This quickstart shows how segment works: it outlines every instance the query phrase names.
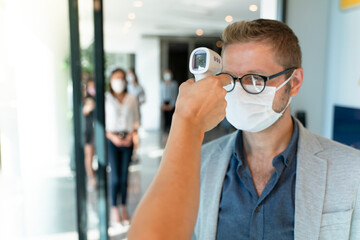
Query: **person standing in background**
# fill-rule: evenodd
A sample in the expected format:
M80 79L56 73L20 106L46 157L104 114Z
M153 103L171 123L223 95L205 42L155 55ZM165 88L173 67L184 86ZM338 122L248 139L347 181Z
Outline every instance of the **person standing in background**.
M145 92L143 88L140 84L138 80L138 78L134 70L133 68L129 69L126 75L126 79L128 84L127 87L128 93L136 97L139 103L139 107L140 106L145 103L146 99L145 96Z
M85 168L88 179L90 185L94 190L96 187L96 183L95 172L92 166L93 159L95 150L94 143L94 128L95 106L95 96L96 92L95 87L95 83L93 79L89 79L86 84L86 89L84 101L83 112L85 119L85 139L84 152Z
M161 105L161 109L163 116L164 121L163 128L163 136L162 141L165 145L172 121L172 117L175 110L175 105L178 93L178 83L174 80L173 79L173 75L171 70L168 69L163 72L163 77L164 81L162 81L160 87Z
M136 97L139 103L139 110L140 122L139 126L141 123L141 117L140 106L145 103L146 99L145 96L145 92L143 88L139 83L137 76L134 70L135 69L130 68L127 73L126 75L126 79L128 84L127 87L129 94L130 94ZM134 147L133 154L133 158L132 158L134 162L138 162L139 158L138 159L137 151L140 141L139 137L137 132L135 132L133 137Z
M133 137L135 132L136 134L139 124L139 110L137 98L127 93L127 89L126 74L122 69L118 68L111 72L109 87L109 92L106 93L105 98L106 133L107 143L108 159L111 169L110 191L111 193L111 217L112 221L126 225L128 225L130 220L127 210L126 204L127 198L128 176L128 169L133 150ZM118 202L118 195L121 195L121 201L120 212L117 206Z

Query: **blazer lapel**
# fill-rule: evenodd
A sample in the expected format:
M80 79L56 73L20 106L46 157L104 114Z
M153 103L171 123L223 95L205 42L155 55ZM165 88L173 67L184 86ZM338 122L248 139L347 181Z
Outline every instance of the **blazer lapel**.
M222 191L222 187L228 166L231 155L235 144L236 132L231 135L229 140L225 141L222 141L218 147L214 149L212 149L210 155L203 157L208 161L205 165L204 169L201 170L202 179L200 197L200 208L198 213L199 215L198 220L202 221L197 223L199 228L198 231L200 233L201 239L215 239L216 237L218 218L219 205ZM204 151L204 155L208 155Z
M294 231L295 239L317 240L319 236L326 185L327 169L327 161L316 156L317 153L323 151L323 149L315 136L308 131L299 123L299 139L297 157L296 187L295 202L295 227Z

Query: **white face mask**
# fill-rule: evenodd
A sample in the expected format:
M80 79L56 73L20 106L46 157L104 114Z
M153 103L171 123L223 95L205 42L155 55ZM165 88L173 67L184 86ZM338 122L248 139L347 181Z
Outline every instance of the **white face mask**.
M89 94L90 95L94 97L96 95L96 91L94 87L89 87L87 90L87 91Z
M164 80L166 81L170 81L172 78L172 74L168 73L165 73L163 76Z
M129 83L133 83L135 80L135 76L132 74L128 74L126 77L126 78Z
M118 93L122 93L124 91L125 87L125 81L121 79L113 79L111 82L111 88L112 88L114 92Z
M273 103L276 91L283 87L291 78L295 71L294 71L290 77L282 84L278 87L272 87L266 86L264 90L259 94L250 94L245 91L239 83L235 83L235 88L227 94L225 98L227 102L226 115L227 120L232 124L235 128L250 132L259 132L269 127L275 123L283 114L289 105L291 101L291 96L289 101L283 111L279 113L275 112L272 108Z

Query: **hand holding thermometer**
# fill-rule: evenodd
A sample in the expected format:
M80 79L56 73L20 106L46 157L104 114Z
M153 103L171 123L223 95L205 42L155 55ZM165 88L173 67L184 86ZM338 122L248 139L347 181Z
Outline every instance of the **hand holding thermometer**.
M195 75L195 81L197 81L208 76L212 76L219 72L221 72L222 68L222 60L219 54L212 50L204 47L199 47L201 48L197 48L191 53L189 63L189 69L191 73Z

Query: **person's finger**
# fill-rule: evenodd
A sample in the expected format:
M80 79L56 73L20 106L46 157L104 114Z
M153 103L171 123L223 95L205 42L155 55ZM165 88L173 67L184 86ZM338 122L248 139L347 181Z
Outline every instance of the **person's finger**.
M185 83L190 84L191 84L195 83L195 79L193 78L191 78L186 81L185 82Z
M217 77L220 81L222 85L222 86L226 86L230 84L231 84L231 80L230 76L229 76L225 74L220 74L222 75L218 75Z

